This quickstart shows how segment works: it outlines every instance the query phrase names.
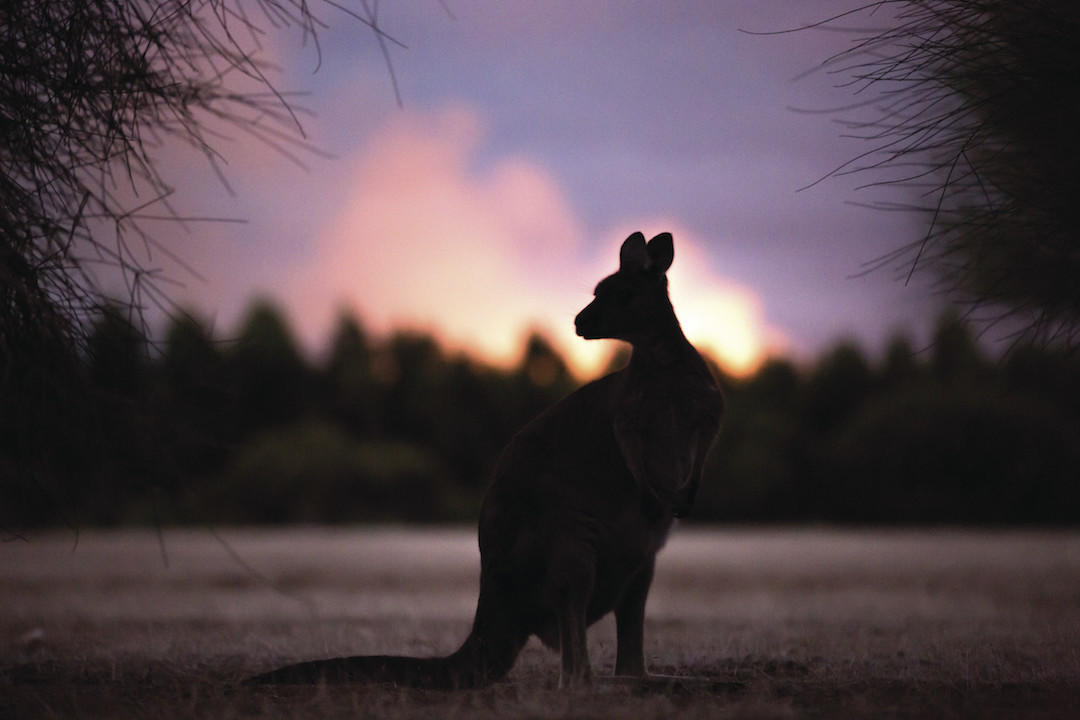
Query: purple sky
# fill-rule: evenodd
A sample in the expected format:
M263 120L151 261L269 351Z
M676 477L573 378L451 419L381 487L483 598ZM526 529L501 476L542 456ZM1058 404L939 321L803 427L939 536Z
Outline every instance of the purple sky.
M453 19L433 0L381 3L379 22L408 48L390 48L404 107L398 108L383 57L370 31L338 13L319 9L332 26L321 34L322 66L296 33L279 35L269 49L285 70L275 85L311 91L300 103L317 113L303 122L311 141L336 159L305 156L306 172L264 148L244 142L223 146L238 197L230 198L196 159L184 161L179 203L205 214L248 218L246 225L201 226L178 242L180 253L204 275L178 294L227 333L255 294L278 299L309 349L325 341L337 309L347 306L377 333L402 323L437 330L447 343L508 361L528 328L543 328L586 372L598 362L572 333L571 319L600 277L615 268L617 243L631 230L675 232L672 296L689 334L735 367L746 367L767 351L791 352L806 358L842 336L854 336L873 352L898 328L922 339L936 303L921 281L906 287L888 270L853 279L861 264L919 236L918 219L851 207L860 178L832 179L802 192L795 191L867 147L843 138L829 116L794 113L789 107L824 108L851 100L824 72L794 79L852 40L848 35L814 31L764 37L738 31L792 28L855 6L855 2L601 2L445 0Z

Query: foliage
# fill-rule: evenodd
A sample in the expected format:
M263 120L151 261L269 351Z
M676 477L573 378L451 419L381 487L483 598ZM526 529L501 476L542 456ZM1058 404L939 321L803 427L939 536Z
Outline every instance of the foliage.
M868 522L884 521L1024 522L1036 518L1063 523L1074 521L1080 490L1075 484L1076 470L1080 465L1080 430L1075 419L1066 420L1044 399L1006 395L998 391L944 392L933 387L883 394L855 415L831 448L836 460L828 495L834 504L822 510L838 518Z
M44 0L37 2L6 2L0 11L0 125L5 141L0 148L0 273L0 346L9 351L19 333L56 332L73 338L101 304L112 300L93 269L110 267L123 277L130 320L138 321L146 304L169 305L153 256L174 254L154 236L151 226L162 217L183 222L167 201L174 187L158 165L163 149L187 146L219 173L222 157L213 145L228 137L223 130L251 136L289 155L288 147L306 147L297 111L267 78L271 66L260 54L261 23L298 30L304 38L317 40L316 29L324 25L305 0L257 0L249 5L229 0L147 2L143 0ZM334 3L328 3L370 26L383 42L373 14L362 17Z
M296 160L295 152L311 152L291 98L270 84L271 65L262 55L263 24L319 44L316 30L326 26L306 0L203 0L39 0L0 3L0 246L0 431L4 436L0 464L4 494L37 500L56 495L55 483L74 487L80 480L63 474L85 465L95 443L94 431L113 409L93 407L106 383L88 390L79 354L100 351L85 345L102 307L109 307L132 337L146 337L144 311L151 306L176 314L167 289L176 279L163 273L163 262L189 271L175 242L164 243L154 232L163 220L185 229L191 222L220 219L183 216L169 201L175 187L160 158L183 148L206 161L228 190L220 147L231 137L250 137ZM329 0L322 7L346 14L370 28L384 52L387 38L376 23L376 7L362 2L362 15ZM62 420L64 407L75 417Z
M102 314L87 344L86 399L51 418L50 433L93 438L86 446L58 441L54 461L72 472L33 498L6 492L7 527L56 522L252 522L473 521L495 460L513 433L574 388L575 382L555 349L539 335L527 338L516 368L489 368L465 356L448 355L431 336L413 333L371 338L355 318L342 315L324 361L313 365L299 350L283 316L268 302L256 302L230 341L219 341L195 315L179 315L170 328L160 356L149 357L136 332L115 309ZM692 517L705 522L848 522L1075 523L1080 494L1075 479L1080 462L1080 363L1060 352L1028 348L991 363L961 318L947 313L940 318L931 349L917 353L902 335L891 340L877 362L851 342L841 342L807 367L772 358L746 379L724 377L729 409ZM0 460L7 462L11 448L0 447ZM612 367L626 361L620 349Z
M879 366L872 365L858 348L844 342L825 354L814 367L801 372L785 361L771 361L746 380L731 382L729 412L702 489L699 518L730 521L770 521L1006 523L1033 522L1075 523L1080 490L1075 480L1080 461L1080 407L1075 390L1080 379L1080 363L1062 352L1028 348L995 365L983 356L967 325L953 314L942 317L928 352L916 354L903 336L892 339Z
M880 259L880 265L897 265L909 275L925 268L937 275L943 288L1027 340L1057 342L1075 349L1080 342L1080 296L1075 279L1080 273L1080 219L1074 199L1080 192L1080 135L1080 60L1073 46L1080 31L1080 6L1070 0L1040 0L1018 3L983 0L883 0L869 3L818 25L855 34L852 46L825 61L825 68L856 95L852 105L835 111L850 136L864 140L868 148L830 174L866 176L864 187L888 189L889 198L870 203L882 209L921 213L926 219L925 233ZM861 27L846 27L848 19Z
M455 508L453 489L440 462L426 449L400 441L357 441L335 425L319 421L310 421L260 433L247 442L230 461L219 481L196 495L192 501L209 509L214 521L279 523L283 522L430 521Z

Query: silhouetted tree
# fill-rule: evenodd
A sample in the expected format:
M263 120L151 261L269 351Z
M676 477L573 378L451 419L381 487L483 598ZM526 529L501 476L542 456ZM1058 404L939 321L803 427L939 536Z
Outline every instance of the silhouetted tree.
M106 305L101 311L88 339L87 348L92 379L100 389L119 395L134 396L142 390L147 378L149 358L144 338L121 308Z
M852 107L837 110L850 135L864 139L869 147L832 174L865 173L871 186L895 189L892 199L873 203L879 207L920 212L928 219L925 233L881 259L881 264L900 265L909 274L925 268L934 272L959 300L988 309L990 318L1031 339L1057 341L1074 348L1080 343L1080 219L1075 199L1080 193L1080 56L1074 49L1080 30L1080 5L1070 0L1034 0L1030 2L989 2L985 0L881 0L823 23L838 28L853 13L861 25L878 24L879 30L858 29L852 46L826 61L826 68L859 94Z
M572 390L574 385L573 379L559 354L544 337L537 333L531 333L527 339L522 357L515 372L514 393L516 420L518 424L523 424Z
M306 421L256 434L239 449L217 483L207 488L203 514L217 521L271 523L294 522L413 521L454 518L458 508L450 478L432 450L415 444L398 441L360 441L334 425L319 421Z
M766 408L772 411L790 412L797 408L802 398L801 380L797 369L790 360L776 358L769 358L744 385L744 396L758 408Z
M537 387L544 388L555 386L561 386L565 388L571 381L570 373L565 363L558 353L544 337L537 333L533 333L527 338L520 369L528 379L530 383Z
M325 368L325 382L326 404L332 417L356 435L370 434L376 430L378 418L377 398L372 370L372 350L366 334L355 317L343 313L338 318Z
M177 393L186 395L197 392L208 384L216 384L216 378L221 374L222 358L218 345L207 326L190 311L174 315L165 333L161 364L168 384L175 388Z
M71 494L70 489L96 457L94 452L96 423L92 413L94 396L85 364L60 335L47 333L22 335L23 343L16 348L0 346L0 530L9 531L46 522L73 524L78 520L78 497Z
M788 521L802 519L805 511L804 488L806 443L802 420L805 390L805 383L798 369L788 360L770 358L749 378L735 381L729 380L724 384L727 406L721 432L707 466L707 482L703 483L693 517L734 521L763 520Z
M99 311L87 339L89 387L81 414L89 424L73 437L71 447L83 446L76 458L82 465L57 477L55 482L67 489L61 502L70 505L73 518L111 524L124 521L126 500L149 494L151 488L160 487L166 479L160 409L154 401L151 359L143 336L133 324L122 307L106 306ZM79 412L78 408L58 408L57 412Z
M824 519L865 522L1029 522L1033 520L1076 523L1075 502L1080 495L1075 480L1075 468L1080 460L1080 428L1045 398L1001 394L992 384L979 387L961 386L948 391L929 386L882 396L868 403L845 428L835 447L828 502L823 507Z
M808 380L806 393L806 406L807 420L810 432L825 434L842 424L866 398L873 385L871 370L864 354L858 346L850 342L843 342L826 353Z
M293 150L311 151L293 107L268 79L272 67L260 57L261 22L318 41L316 31L326 26L307 0L205 0L38 0L0 3L0 237L0 432L18 426L35 428L11 447L0 446L0 467L6 477L0 493L39 493L32 486L54 471L52 433L43 432L61 413L52 395L60 387L66 397L86 391L76 353L82 352L98 307L117 301L125 303L124 315L145 335L144 309L152 307L173 311L159 265L163 256L184 263L152 231L160 219L188 221L168 203L175 185L156 160L163 147L188 147L223 179L218 143L231 135L254 137L290 157ZM358 13L329 0L324 3L369 26L383 49L389 39L376 24L376 7L363 2ZM129 296L115 299L107 289L126 286Z
M229 422L233 419L236 399L229 381L222 352L207 326L191 313L175 315L166 332L159 372L165 397L160 408L165 414L169 430L170 465L187 480L197 477L205 477L220 469L227 454L227 444L234 431Z
M445 416L437 408L445 405L445 358L434 338L427 334L403 331L395 333L377 355L375 362L376 377L382 382L380 404L382 412L381 427L389 436L413 440L436 437Z
M231 383L235 389L239 428L244 431L280 425L297 420L309 406L311 385L309 372L284 318L275 306L265 301L258 301L250 308L228 359Z
M1006 358L1002 374L1005 385L1009 391L1053 398L1075 420L1080 420L1080 357L1059 351L1047 351L1027 347L1018 349Z
M906 336L898 335L889 340L886 348L881 371L883 384L886 390L896 389L912 382L918 378L920 371L917 355L910 341Z
M254 306L231 341L219 342L201 320L187 314L171 322L160 357L148 351L140 335L115 308L99 314L90 335L80 394L52 384L36 388L58 412L0 437L0 448L11 458L30 431L50 433L53 451L41 483L6 488L0 519L22 525L58 521L102 523L211 520L248 522L472 519L499 453L513 433L565 394L565 362L542 336L528 339L516 368L491 368L465 355L447 355L430 335L403 332L384 341L368 338L354 318L342 317L326 364L317 372L309 368L278 311L265 303ZM692 517L700 521L973 522L1073 522L1080 491L1073 469L1080 458L1080 367L1075 357L1035 347L1020 347L1000 365L985 362L967 324L953 314L942 315L930 350L916 354L903 336L893 339L880 365L871 367L859 347L841 343L804 368L784 359L770 359L748 378L726 378L727 414ZM370 427L351 426L352 391L370 394Z
M970 327L953 313L947 311L938 320L932 339L932 368L937 379L944 382L972 382L984 370L984 362Z
M441 427L432 440L432 444L453 472L457 484L477 502L490 480L493 467L499 453L511 435L519 429L517 405L510 390L511 383L504 372L483 366L466 357L456 357L449 362L446 368L444 391L433 401L442 420Z

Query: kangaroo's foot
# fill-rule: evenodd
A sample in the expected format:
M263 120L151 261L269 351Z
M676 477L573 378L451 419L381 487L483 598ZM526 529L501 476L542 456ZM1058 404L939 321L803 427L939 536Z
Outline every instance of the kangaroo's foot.
M646 673L639 675L614 675L596 679L605 685L630 688L638 692L649 693L697 692L717 693L736 692L746 689L744 682L692 675L673 675Z

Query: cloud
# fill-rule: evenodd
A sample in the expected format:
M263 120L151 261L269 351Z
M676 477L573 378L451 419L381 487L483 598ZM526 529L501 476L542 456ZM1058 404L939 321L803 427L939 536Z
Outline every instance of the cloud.
M403 326L433 330L451 347L476 349L495 362L510 363L515 359L528 325L553 317L568 318L566 271L574 266L584 233L557 185L539 167L512 157L482 170L471 166L482 130L476 114L457 106L428 117L406 112L375 134L360 153L349 175L344 209L313 239L311 256L290 283L286 299L306 343L324 341L340 306L353 310L377 333Z
M403 111L373 135L349 165L342 209L314 235L307 256L279 291L307 348L317 348L328 340L337 313L344 307L358 315L368 328L383 334L404 326L434 332L447 347L478 353L494 363L509 365L517 360L526 334L536 328L552 339L583 375L595 372L613 349L609 343L583 341L573 334L572 316L590 300L593 285L617 266L617 246L627 232L612 232L612 246L601 258L588 251L587 232L555 179L535 162L512 156L484 165L476 161L485 130L475 112L458 105L429 115ZM686 330L733 370L750 369L771 341L755 294L710 274L698 241L669 222L661 229L675 229L678 261L672 272L672 294Z

